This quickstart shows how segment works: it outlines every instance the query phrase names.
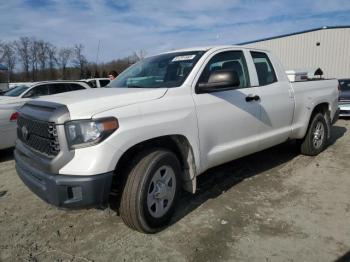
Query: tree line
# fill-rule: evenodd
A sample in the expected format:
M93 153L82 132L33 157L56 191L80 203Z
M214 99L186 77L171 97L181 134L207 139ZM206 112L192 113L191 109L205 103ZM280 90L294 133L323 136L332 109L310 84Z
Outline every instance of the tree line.
M58 47L49 42L32 37L20 37L18 40L5 42L0 40L0 63L8 68L8 76L2 73L0 81L21 82L31 82L47 80L68 79L79 79L99 77L107 77L109 71L114 70L120 73L132 64L142 59L146 56L146 51L140 50L124 58L116 59L106 63L98 63L89 61L84 54L84 47L81 43L68 47Z

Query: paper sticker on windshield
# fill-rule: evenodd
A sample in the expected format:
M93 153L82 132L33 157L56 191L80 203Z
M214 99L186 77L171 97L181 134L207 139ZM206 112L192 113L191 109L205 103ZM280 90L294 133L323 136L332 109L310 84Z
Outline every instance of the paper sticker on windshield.
M187 55L183 56L177 56L172 59L172 62L181 61L186 61L194 59L196 55Z

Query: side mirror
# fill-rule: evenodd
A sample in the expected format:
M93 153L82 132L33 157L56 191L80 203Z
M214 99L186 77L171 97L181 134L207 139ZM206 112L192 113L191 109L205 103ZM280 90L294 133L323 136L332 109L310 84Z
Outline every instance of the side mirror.
M32 90L28 91L23 97L24 98L33 98L34 96L34 91Z
M233 70L218 70L211 73L207 83L199 83L196 88L196 93L207 93L221 91L236 89L240 85L240 81L237 72Z

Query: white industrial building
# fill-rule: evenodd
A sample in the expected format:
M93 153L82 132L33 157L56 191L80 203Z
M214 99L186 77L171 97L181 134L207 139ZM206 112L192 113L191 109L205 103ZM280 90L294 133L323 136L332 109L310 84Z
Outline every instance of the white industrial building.
M334 27L325 27L289 34L243 43L240 45L269 50L279 57L286 70L292 69L301 70L309 70L321 68L324 73L324 77L329 78L350 78L350 26L338 26Z

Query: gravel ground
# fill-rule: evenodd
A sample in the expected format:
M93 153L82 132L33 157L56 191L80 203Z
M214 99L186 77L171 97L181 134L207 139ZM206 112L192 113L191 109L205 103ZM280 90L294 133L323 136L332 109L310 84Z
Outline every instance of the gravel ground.
M331 146L317 157L298 156L293 143L287 143L227 164L211 170L199 178L199 190L196 195L184 194L178 211L171 226L156 235L144 235L128 229L114 212L109 210L96 210L64 211L48 205L38 198L26 188L15 173L12 150L0 151L0 261L202 261L350 261L350 135L347 131L350 127L350 120L339 120L332 130Z

